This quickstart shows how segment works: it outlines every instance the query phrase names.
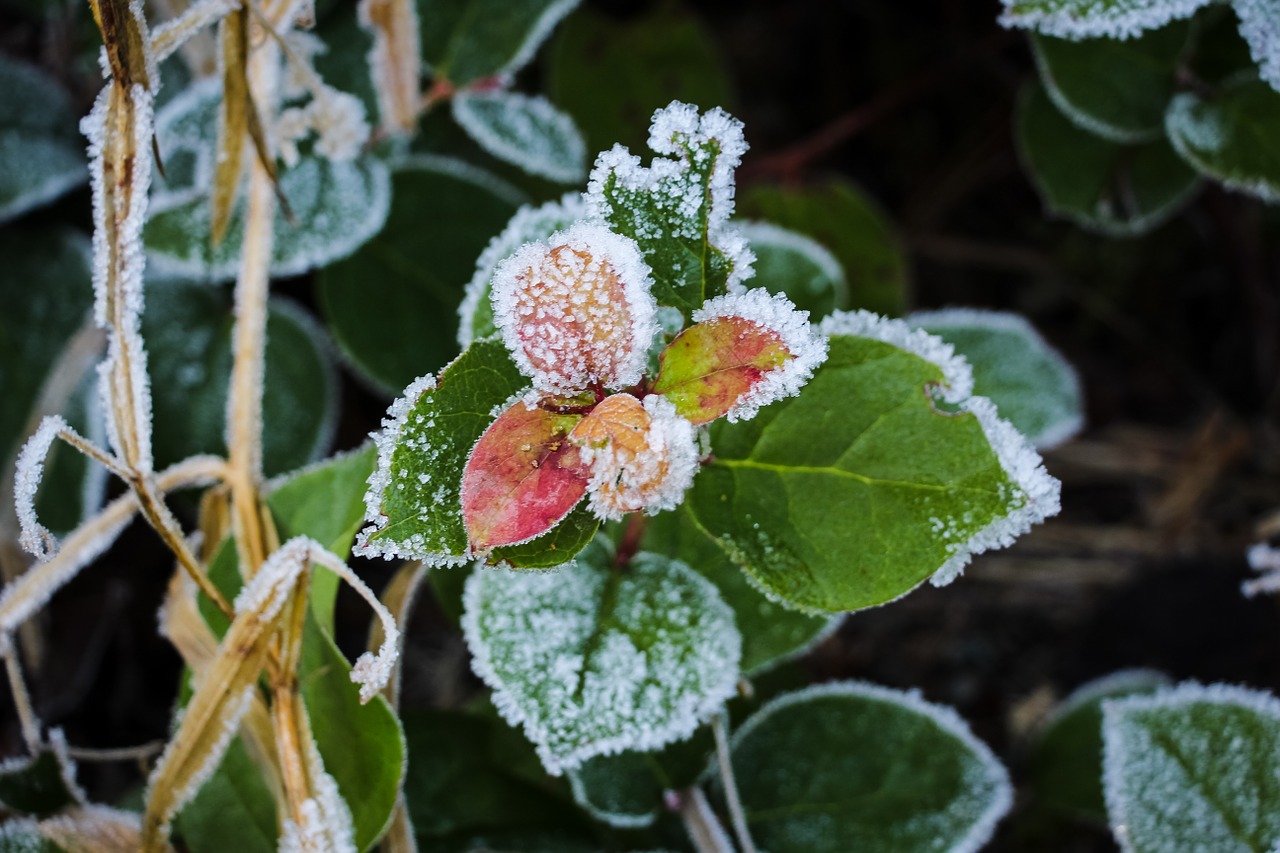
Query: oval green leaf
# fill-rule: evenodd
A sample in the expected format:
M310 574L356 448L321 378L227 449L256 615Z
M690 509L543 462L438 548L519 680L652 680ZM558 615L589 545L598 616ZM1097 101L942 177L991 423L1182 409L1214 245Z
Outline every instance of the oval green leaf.
M0 223L16 218L27 211L50 202L74 188L88 182L89 177L84 142L77 132L78 120L68 95L58 83L36 67L0 55Z
M932 576L935 584L950 582L976 553L1005 545L1059 508L1059 484L1043 470L1038 456L985 398L969 397L973 381L967 365L943 342L904 323L860 312L827 318L822 329L831 336L830 354L800 395L765 407L752 421L712 425L713 458L698 475L686 502L697 522L766 594L787 606L812 613L856 610L892 601ZM958 412L940 411L932 394L939 389Z
M483 78L514 74L528 63L559 21L577 6L579 0L470 0L464 3L453 0L417 0L422 55L436 76L449 80L456 88Z
M585 144L572 118L554 107L546 98L500 90L493 92L461 93L452 99L452 112L456 121L480 147L493 156L517 166L530 174L564 184L578 183L586 176L586 151Z
M905 693L858 682L836 682L781 696L764 706L733 735L731 759L748 826L757 845L774 853L842 853L853 850L882 850L902 853L972 853L984 845L1012 803L1012 790L1004 767L952 709L923 701L917 693Z
M1280 93L1262 81L1254 79L1239 79L1227 85L1212 99L1203 99L1192 93L1181 93L1171 102L1166 118L1166 127L1170 141L1183 158L1202 173L1234 189L1253 195L1270 203L1280 203Z
M750 221L736 223L755 256L753 284L774 293L784 293L797 308L808 311L812 319L816 321L837 309L847 307L849 296L844 271L838 259L820 243L804 234L766 222Z

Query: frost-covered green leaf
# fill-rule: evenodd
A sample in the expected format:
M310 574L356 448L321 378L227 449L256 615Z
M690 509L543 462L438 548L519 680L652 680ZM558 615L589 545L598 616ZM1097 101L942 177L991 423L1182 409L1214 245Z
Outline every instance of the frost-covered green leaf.
M753 284L775 293L785 293L798 308L808 311L814 321L848 305L847 284L842 266L832 253L819 243L806 235L766 222L751 221L737 223L755 256Z
M757 184L744 191L738 205L740 213L772 223L810 237L831 251L843 268L847 290L835 308L862 308L890 315L899 315L906 309L909 273L905 251L892 223L876 203L855 185L841 180L832 180L819 185L800 187ZM758 285L768 286L763 265L757 264Z
M1276 0L1233 0L1232 5L1240 19L1240 33L1248 44L1253 58L1258 65L1261 77L1274 89L1280 92L1280 2Z
M731 758L749 829L759 848L774 853L843 853L856 850L892 851L896 853L972 853L984 845L1012 802L1012 792L1005 768L952 709L923 701L917 693L905 693L856 682L836 682L781 696L764 706L733 735Z
M84 237L70 230L13 226L0 230L0 256L5 260L0 270L0 373L3 377L4 406L0 406L0 455L7 459L26 437L24 433L46 375L73 334L89 320L93 297L89 261L90 245Z
M833 633L843 621L843 615L815 616L786 608L762 594L727 556L722 548L700 528L687 509L683 507L672 512L660 514L648 523L642 547L646 550L664 554L683 562L713 582L734 612L735 621L743 638L742 668L744 675L753 676L787 660L803 655Z
M568 773L575 801L594 818L617 828L639 828L652 825L662 813L664 787L655 771L658 761L652 754L641 752L623 752L615 755L599 756L588 760Z
M1166 126L1169 138L1178 152L1199 171L1222 182L1227 186L1258 197L1270 203L1280 203L1280 93L1260 80L1243 78L1228 84L1212 99L1205 99L1185 91L1174 98L1167 113Z
M612 565L611 549L596 544L576 560L553 572L475 571L467 581L463 627L476 672L494 691L494 703L513 726L521 724L549 772L558 775L593 756L633 749L650 750L687 737L732 695L738 676L742 642L730 611L713 585L679 562L653 554L638 553L621 572Z
M420 559L434 566L457 566L474 559L463 523L460 490L466 459L483 433L514 396L527 388L527 379L519 372L502 343L491 338L474 343L436 378L428 375L412 383L390 410L378 437L379 463L365 498L367 527L359 534L357 552L363 555ZM522 545L495 550L489 557L521 566L544 567L571 559L593 536L598 523L576 511L548 533Z
M1018 141L1023 161L1048 210L1087 228L1112 236L1129 236L1144 233L1168 220L1188 201L1199 185L1198 176L1164 139L1138 145L1119 145L1077 127L1056 108L1040 86L1034 86L1022 97L1017 116Z
M1035 446L1043 449L1061 444L1079 431L1084 421L1079 380L1072 366L1043 339L1025 318L1013 313L973 309L945 309L911 314L906 321L950 343L970 364L974 375L974 393L989 398L1004 417Z
M421 710L407 712L403 718L410 759L405 779L405 796L420 850L444 850L467 849L469 840L488 834L566 830L583 834L587 823L563 791L523 775L511 760L509 744L517 738L524 749L532 751L522 737L495 717L457 711Z
M153 279L147 283L147 307L141 325L148 352L148 371L152 380L155 429L153 443L157 466L167 466L196 453L225 453L226 398L232 364L231 339L233 320L230 292L178 279ZM269 305L263 405L263 465L268 476L294 469L318 459L328 448L335 430L339 403L339 389L330 354L330 345L318 323L296 304L277 297Z
M741 122L716 107L701 115L693 105L674 102L654 114L648 145L659 156L647 168L623 146L600 153L591 174L586 200L589 214L605 221L613 231L635 240L652 271L653 293L660 305L672 306L688 314L750 275L752 259L744 238L726 223L734 206L734 171L747 147Z
M831 336L830 355L800 395L768 406L749 422L712 425L713 458L700 472L686 502L697 522L768 596L790 607L809 612L855 610L892 601L932 576L935 585L953 580L975 553L1004 546L1059 508L1059 484L1044 469L1037 454L986 398L971 397L972 373L949 345L900 321L857 312L828 317L821 329ZM934 392L958 411L949 414L935 407Z
M8 759L0 764L0 806L13 813L30 816L43 817L84 802L86 797L74 780L75 767L65 753L66 746L60 731L55 729L52 745L33 756Z
M278 849L279 833L274 797L256 764L252 761L241 739L237 737L229 746L217 769L183 808L175 820L175 828L185 847L193 853L273 853Z
M364 496L368 479L376 465L376 448L369 443L361 450L332 457L319 464L288 474L268 484L266 499L282 542L299 535L307 535L321 544L326 550L345 559L364 517ZM318 566L313 569L310 593L313 611L318 623L333 635L333 609L339 583L338 579L329 569Z
M528 63L559 21L576 7L578 0L417 0L423 57L435 76L446 79L458 87L483 78L514 74Z
M1217 853L1270 853L1280 844L1280 701L1270 694L1233 686L1186 683L1151 695L1112 700L1103 704L1104 766L1105 796L1113 830L1124 853L1167 853L1171 851L1213 851Z
M244 198L242 192L232 213L225 239L216 247L212 243L210 189L214 170L216 114L222 88L216 79L194 85L168 103L156 116L156 136L166 163L167 179L157 176L143 237L152 267L163 274L208 281L230 280L236 276L242 251ZM280 187L294 215L291 223L281 208L276 211L271 274L277 276L297 275L348 256L381 229L389 210L391 196L389 171L385 164L369 154L339 163L313 153L303 153L296 165L280 171Z
M481 169L444 158L413 157L394 174L391 211L384 229L351 257L325 268L317 277L318 294L326 320L347 361L374 386L389 395L406 386L415 376L444 367L458 352L452 337L454 312L485 243L508 220L522 198L512 188Z
M1178 64L1184 53L1191 28L1187 22L1178 21L1128 40L1099 38L1076 41L1032 34L1031 41L1041 80L1054 104L1079 127L1115 142L1132 143L1156 140L1164 134L1164 112L1175 92Z
M491 92L462 93L451 99L454 119L485 151L534 175L561 183L577 183L586 175L586 151L585 144L572 118L559 110L544 97L499 90Z
M1036 733L1030 758L1031 772L1037 800L1069 814L1105 823L1107 817L1102 785L1102 703L1106 700L1132 695L1149 694L1171 682L1166 676L1154 670L1128 670L1114 673L1081 686L1065 699L1044 722Z
M67 94L58 83L36 67L0 55L0 223L10 220L33 208L40 206L87 182L89 177L83 139L78 135L78 120Z
M732 86L717 44L692 11L667 3L658 3L624 19L585 7L567 20L548 50L546 66L548 92L554 101L574 117L586 138L589 151L601 151L620 143L636 151L647 140L643 120L675 98L688 103L730 106Z
M0 826L0 853L67 853L62 848L40 834L37 824L30 819L14 819Z
M1034 29L1044 34L1060 38L1077 39L1104 37L1118 39L1132 38L1145 31L1161 27L1173 20L1190 17L1200 8L1209 4L1212 0L1002 0L1005 10L999 21L1005 26Z

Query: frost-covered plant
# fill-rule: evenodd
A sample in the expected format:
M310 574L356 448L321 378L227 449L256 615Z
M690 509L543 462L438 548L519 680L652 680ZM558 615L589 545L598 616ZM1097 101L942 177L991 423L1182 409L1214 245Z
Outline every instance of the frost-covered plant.
M1273 204L1280 199L1280 170L1269 145L1280 131L1280 15L1270 0L1236 0L1228 5L1192 0L1004 0L1003 25L1032 30L1030 39L1040 81L1028 87L1019 106L1018 133L1023 159L1049 210L1091 229L1122 236L1144 233L1168 220L1190 201L1205 178Z

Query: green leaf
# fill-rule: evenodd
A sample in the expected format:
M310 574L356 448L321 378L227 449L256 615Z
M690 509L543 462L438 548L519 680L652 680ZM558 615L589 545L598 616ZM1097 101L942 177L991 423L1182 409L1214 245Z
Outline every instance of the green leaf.
M8 459L26 437L28 423L45 378L73 334L89 320L93 301L88 240L74 231L59 229L31 229L14 225L0 230L0 257L5 258L0 278L0 389L5 400L0 409L0 457Z
M1102 702L1124 696L1149 694L1171 683L1166 675L1152 670L1130 670L1115 673L1088 683L1077 689L1057 707L1036 734L1030 760L1031 772L1037 800L1065 813L1105 823L1107 818L1102 785Z
M966 364L937 339L898 321L859 312L827 318L822 329L831 336L830 354L800 395L766 407L752 421L712 425L713 460L699 472L686 503L697 522L767 595L789 607L809 612L855 610L882 604L900 597L931 576L937 585L951 581L974 554L1006 544L1058 509L1059 486L1016 430L998 418L989 400L968 397L973 380ZM958 412L939 411L931 395L938 389Z
M53 200L88 181L89 175L83 141L77 132L78 121L70 99L60 85L38 68L0 55L0 224Z
M452 335L452 319L485 242L508 220L519 201L515 191L482 170L443 158L415 157L394 175L391 211L383 230L350 258L326 268L318 275L318 295L325 318L346 359L376 387L389 395L406 386L415 376L441 368L457 354Z
M41 523L56 534L68 533L100 509L106 490L108 474L105 468L60 440L50 447L36 499L36 511ZM107 444L106 425L101 402L97 373L84 364L85 372L63 410L63 416L72 428L101 447Z
M564 827L583 833L586 822L549 779L540 784L511 770L504 747L505 726L498 720L459 711L425 710L405 713L404 724L410 759L404 785L406 802L420 849L427 850L450 849L457 839L487 833L517 830L553 831Z
M522 726L549 772L558 775L593 756L631 749L649 750L687 737L732 695L738 678L741 641L731 613L714 587L683 564L658 555L638 553L621 572L614 565L612 549L599 539L576 560L553 572L475 571L467 581L463 627L476 672L494 691L494 702L509 722Z
M586 7L567 21L547 54L547 86L552 100L573 115L586 138L589 151L604 151L618 143L637 150L646 143L645 120L674 99L690 103L729 106L732 100L730 79L716 43L692 13L672 3L660 3L622 21Z
M339 90L356 96L364 106L370 126L377 126L379 117L378 100L371 72L370 56L374 46L374 36L359 23L357 4L341 3L332 13L322 17L313 32L326 48L312 58L316 70L325 83Z
M368 479L376 466L376 448L370 443L359 450L332 457L317 465L291 473L269 485L266 498L282 542L299 535L308 535L329 551L344 559L349 555L355 535L364 519L363 497ZM333 611L339 580L329 569L314 567L310 595L313 612L321 626L333 636Z
M664 790L656 757L649 753L639 752L623 752L616 755L598 756L588 760L568 774L575 800L594 818L616 828L643 828L651 825L662 815Z
M205 281L223 281L236 277L243 248L244 189L232 212L225 239L216 247L212 245L210 191L215 153L216 110L221 94L220 82L213 79L194 85L166 105L156 116L156 137L166 160L168 179L157 178L143 237L152 267L160 273ZM351 161L335 162L315 153L303 153L296 165L279 172L280 189L294 214L291 222L278 204L275 218L271 275L276 278L300 274L348 256L381 230L390 206L390 177L387 165L367 154Z
M952 709L923 701L916 693L904 693L858 682L836 682L785 695L767 704L733 735L731 755L749 831L760 848L776 853L844 853L851 850L882 850L897 853L971 852L980 849L1011 805L1012 793L1006 770Z
M843 268L834 255L818 242L803 234L766 222L739 222L738 226L755 256L753 285L766 288L770 293L783 293L800 309L808 311L814 321L848 305L848 288Z
M457 88L482 78L514 74L529 62L558 22L577 6L578 0L417 0L421 39L422 55L437 77L447 79Z
M1042 449L1058 445L1075 435L1084 423L1079 379L1070 364L1042 338L1026 319L1013 313L971 309L946 309L938 311L917 312L907 317L907 322L939 337L954 347L957 353L965 358L973 369L975 393L990 399L1005 418L1035 446Z
M1162 853L1186 850L1211 850L1226 853L1266 853L1275 849L1280 834L1280 702L1273 695L1234 686L1187 683L1155 694L1108 701L1103 705L1104 783L1110 822L1125 853Z
M1122 40L1103 38L1075 41L1033 34L1031 41L1041 80L1054 104L1080 128L1115 142L1130 143L1153 141L1164 135L1164 113L1176 89L1176 73L1186 48L1191 27L1187 22L1179 21L1132 39Z
M58 739L54 748L46 748L35 756L11 759L0 765L0 805L11 812L27 816L44 817L84 801L84 795L73 780L74 768L65 754L65 742L61 740L60 733L55 733Z
M761 219L807 236L830 250L843 268L847 291L837 291L834 308L863 308L891 315L901 314L906 309L909 273L904 249L893 225L875 202L856 186L846 181L832 180L820 185L802 187L755 185L743 192L738 208L740 214ZM764 266L757 264L757 283L771 288L766 257Z
M672 512L660 514L649 522L642 545L643 549L681 560L716 585L725 601L733 609L735 621L743 638L742 669L745 676L753 676L807 652L831 634L843 622L843 616L814 616L786 608L770 600L751 584L744 573L725 554L724 550L700 528L685 506Z
M472 341L487 337L498 331L494 318L491 297L492 276L500 263L526 243L545 240L586 216L585 206L580 193L568 193L557 201L548 202L539 206L525 205L518 210L499 234L490 241L475 263L475 272L469 283L458 311L459 320L458 343L464 350Z
M404 764L405 742L398 718L381 696L361 705L358 687L352 681L350 664L309 612L303 642L300 682L313 733L327 772L333 777L352 814L357 849L367 851L388 827L399 791Z
M1024 95L1018 108L1017 133L1023 161L1049 211L1109 236L1131 236L1144 233L1167 221L1189 201L1199 184L1195 171L1186 165L1165 139L1133 146L1115 144L1079 128L1054 107L1040 86L1032 86Z
M1173 20L1190 17L1200 8L1209 4L1212 0L1002 0L1006 10L999 21L1005 26L1034 29L1046 35L1074 40L1103 37L1118 39L1133 38L1145 31L1160 28Z
M493 92L461 93L452 99L453 116L460 126L489 154L519 167L530 174L565 184L580 182L586 175L586 151L585 144L572 118L557 109L544 97L499 90Z
M241 739L237 737L231 743L217 769L176 817L175 826L186 848L193 853L224 853L229 850L238 853L272 853L277 850L279 833L274 796L247 751Z
M155 428L153 443L157 466L167 466L196 453L225 453L226 402L232 363L232 308L230 292L184 280L150 280L147 285L147 307L142 320L142 333L148 348L148 371L152 379ZM317 323L293 302L274 298L269 305L263 403L264 468L268 476L296 468L320 457L328 448L336 426L339 391L326 337Z
M1270 203L1280 203L1280 93L1262 81L1251 79L1239 79L1227 85L1212 99L1203 99L1193 93L1181 93L1171 102L1166 118L1166 128L1170 139L1179 154L1200 172L1217 180L1229 187L1253 195Z
M666 159L656 158L649 168L625 148L617 147L601 153L593 168L586 197L589 215L604 220L613 231L635 240L652 271L653 293L659 304L672 306L688 314L701 307L705 300L721 294L748 274L749 266L744 239L726 226L733 206L733 174L746 147L741 123L717 108L699 116L696 107L675 102L655 113L650 130L650 146L657 154L674 155Z

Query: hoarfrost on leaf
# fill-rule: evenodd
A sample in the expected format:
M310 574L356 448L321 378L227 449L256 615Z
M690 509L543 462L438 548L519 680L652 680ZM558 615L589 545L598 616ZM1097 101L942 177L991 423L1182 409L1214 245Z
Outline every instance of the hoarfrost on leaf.
M647 363L647 350L657 331L655 302L650 292L650 271L634 242L599 225L582 222L554 235L545 243L528 243L499 265L493 276L492 304L496 323L518 366L539 390L554 394L575 394L596 385L613 389L631 386L640 381Z
M850 850L891 850L895 853L973 853L986 844L1000 819L1008 812L1014 798L1006 769L952 708L925 702L916 691L902 692L860 682L833 682L778 696L750 717L732 737L732 759L748 825L759 846L774 853L843 853Z
M1240 34L1248 44L1254 60L1258 63L1261 77L1274 89L1280 92L1280 0L1233 0L1232 4L1240 20Z
M0 105L0 224L55 199L89 180L83 149L76 135L76 117L69 98L60 85L36 68L0 55L0 89L5 93Z
M1224 684L1205 685L1189 682L1146 696L1136 696L1104 702L1104 781L1106 800L1113 831L1124 853L1160 853L1171 850L1211 850L1215 853L1252 853L1275 850L1280 841L1280 721L1280 700L1271 694Z
M576 183L586 175L586 145L572 118L554 107L546 98L500 90L491 92L461 92L451 100L454 119L485 151L534 175L565 184Z
M561 199L545 203L539 206L525 205L520 207L504 229L492 239L477 260L475 273L466 288L465 295L459 309L458 343L463 350L475 340L487 337L497 331L492 311L491 290L492 278L500 263L527 243L547 240L555 233L566 229L586 215L585 204L580 193L566 193Z
M783 292L800 307L810 311L811 317L816 319L846 305L849 299L849 286L845 271L838 258L822 244L808 235L765 221L739 221L734 223L746 240L756 258L754 264L756 284L775 293Z
M1212 99L1204 99L1191 92L1183 92L1174 97L1166 115L1166 129L1170 141L1179 154L1197 170L1218 180L1228 187L1254 196L1272 204L1280 202L1280 156L1273 141L1280 137L1280 92L1265 82L1246 75L1229 80Z
M654 113L649 142L656 154L673 156L655 159L647 168L622 145L600 154L591 173L586 196L589 215L607 222L612 229L635 240L654 273L654 292L659 304L672 306L688 313L700 307L706 299L733 290L751 274L752 255L745 238L727 222L734 208L734 171L747 147L741 122L717 107L700 115L694 105L674 102Z
M581 559L552 572L475 571L466 583L463 628L476 672L494 691L494 703L510 723L523 726L548 771L557 775L595 756L630 750L651 750L687 737L734 693L742 644L730 611L712 584L681 563L651 554L636 554L625 573L611 570L612 550L598 540Z
M1050 36L1071 39L1095 38L1100 37L1120 39L1132 38L1144 31L1158 28L1173 20L1190 17L1199 9L1209 4L1210 0L1002 0L1005 10L999 22L1006 27L1033 29Z

